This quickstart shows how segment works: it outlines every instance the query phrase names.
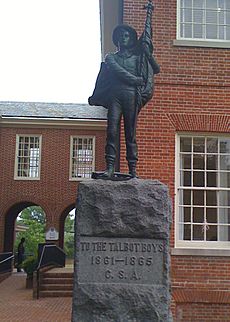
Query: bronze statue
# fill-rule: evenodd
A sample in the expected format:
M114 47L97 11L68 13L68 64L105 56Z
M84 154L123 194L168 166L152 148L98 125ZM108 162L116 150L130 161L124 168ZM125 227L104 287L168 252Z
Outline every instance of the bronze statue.
M153 96L154 83L153 79L155 74L159 73L160 69L153 56L152 31L151 21L152 17L153 7L152 1L149 0L146 7L147 13L144 32L138 40L137 32L131 26L125 25L120 25L115 28L112 36L113 42L119 50L114 53L109 53L105 58L105 62L101 64L101 68L96 83L94 93L89 99L89 105L101 105L108 108L107 139L105 150L105 154L107 169L99 177L105 179L112 179L114 176L114 168L117 152L117 140L119 136L121 118L123 115L126 146L126 158L128 162L129 172L129 177L136 177L136 166L138 158L137 150L136 135L137 117L141 109Z

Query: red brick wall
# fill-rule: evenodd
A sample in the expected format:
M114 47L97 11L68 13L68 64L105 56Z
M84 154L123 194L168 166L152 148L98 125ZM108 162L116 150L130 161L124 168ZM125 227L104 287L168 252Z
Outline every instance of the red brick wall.
M5 217L9 209L17 203L28 202L41 206L45 212L48 227L53 226L58 230L60 217L67 207L75 204L78 181L69 181L70 135L96 135L96 170L100 170L104 169L104 156L105 134L105 130L88 130L66 129L54 129L36 128L32 129L26 128L9 128L1 128L1 132L0 145L1 149L0 160L0 176L1 180L0 191L1 200L0 205L0 251L3 251L4 229ZM16 134L42 134L41 171L40 180L29 181L27 180L14 180L14 168L16 140Z
M154 0L155 8L153 22L155 56L161 67L161 73L155 77L155 94L152 100L141 112L139 116L137 133L139 153L138 175L142 178L158 179L169 186L171 196L174 200L175 164L175 134L179 131L219 133L229 134L230 122L230 49L187 47L174 46L172 41L176 39L176 0ZM230 292L230 257L208 257L172 256L172 285L174 301L173 309L175 321L230 321L230 298L226 296L226 291ZM148 1L144 0L124 0L124 22L133 26L141 35L145 17L145 12L141 7ZM123 138L121 150L121 170L128 171L125 159L125 147ZM173 224L171 244L174 247L174 226Z

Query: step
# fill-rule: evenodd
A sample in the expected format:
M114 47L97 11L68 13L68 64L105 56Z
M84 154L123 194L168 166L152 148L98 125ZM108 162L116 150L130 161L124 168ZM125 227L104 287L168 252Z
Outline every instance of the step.
M73 289L73 285L68 284L62 285L64 284L47 284L43 285L43 283L40 287L41 292L42 291L44 290L51 291L55 290L66 291L72 291Z
M55 290L57 291L52 291L44 290L46 291L41 291L39 292L39 296L40 298L49 297L71 297L73 296L73 292L71 291L61 291Z
M55 278L72 278L74 277L74 273L72 272L53 272L47 271L49 272L46 272L42 274L44 277Z
M69 284L73 285L73 278L52 278L54 277L50 278L46 277L45 278L43 277L41 281L41 284Z

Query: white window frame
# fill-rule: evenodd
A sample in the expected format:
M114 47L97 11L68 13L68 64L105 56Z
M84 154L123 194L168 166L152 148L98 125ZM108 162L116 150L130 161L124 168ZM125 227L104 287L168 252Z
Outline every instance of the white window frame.
M223 39L195 38L185 38L180 36L181 27L180 6L181 0L177 0L177 40L174 41L174 45L190 46L211 47L215 47L230 48L230 40ZM219 25L220 24L217 24L217 29ZM190 0L192 1L194 0Z
M174 227L175 231L175 248L194 249L208 249L212 250L225 249L229 249L230 245L230 241L207 241L187 240L189 241L179 239L180 230L179 223L179 190L183 187L180 187L180 137L190 137L188 138L194 137L221 138L221 137L230 139L230 136L227 134L221 134L217 133L212 135L205 133L198 133L194 132L188 133L181 132L176 134L175 141L175 207L174 211L175 215ZM219 191L224 190L230 190L230 188L223 188L217 187L212 190ZM201 186L200 190L207 190L207 188L202 188ZM199 190L197 187L193 190ZM218 222L217 225L218 227Z
M17 134L16 137L16 146L15 157L14 176L14 180L30 180L28 181L40 180L41 166L41 159L42 141L42 135L40 134ZM18 176L18 163L19 145L19 141L20 137L29 138L39 138L39 152L38 171L38 176L34 177Z
M78 139L78 138L83 139L92 139L93 141L93 147L92 151L93 155L92 167L92 171L95 171L95 143L96 139L95 136L89 135L74 135L70 137L70 158L69 175L69 180L72 181L79 181L88 180L91 178L83 177L72 177L73 158L73 142L75 138Z

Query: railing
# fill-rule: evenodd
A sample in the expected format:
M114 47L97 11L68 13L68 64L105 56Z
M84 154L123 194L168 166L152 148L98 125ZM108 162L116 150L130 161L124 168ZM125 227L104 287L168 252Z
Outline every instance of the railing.
M12 263L14 256L12 252L8 252L6 253L1 253L0 256L0 273L4 273L11 272L13 268L13 264Z
M53 265L57 267L64 267L65 265L66 254L63 250L54 244L42 244L44 245L40 245L38 263L36 275L36 285L37 289L36 296L38 300L39 296L40 278L40 269L45 267L48 266Z

